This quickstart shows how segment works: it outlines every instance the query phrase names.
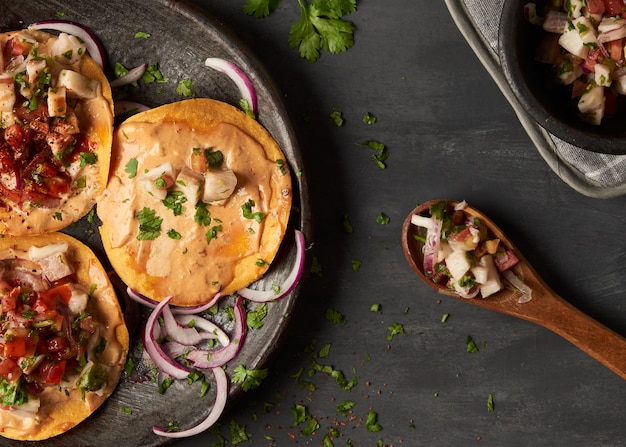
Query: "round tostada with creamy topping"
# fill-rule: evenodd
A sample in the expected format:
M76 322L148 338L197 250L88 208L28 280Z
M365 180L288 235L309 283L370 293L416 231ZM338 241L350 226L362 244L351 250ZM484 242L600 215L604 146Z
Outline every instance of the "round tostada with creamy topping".
M159 302L172 294L172 305L192 306L208 302L216 293L231 294L260 278L274 259L285 233L292 203L292 184L286 158L276 142L262 125L234 106L212 99L190 99L166 105L136 114L122 123L114 134L109 182L96 210L102 222L100 231L104 247L113 267L126 284L141 294Z
M0 436L18 440L43 440L66 432L88 417L111 395L118 383L125 364L129 346L129 335L115 291L103 267L93 252L86 246L72 237L62 233L50 233L42 235L0 238Z
M86 52L85 42L75 36L64 33L54 35L38 30L25 29L0 34L0 234L23 235L47 233L60 230L77 221L91 210L106 185L110 163L110 151L113 129L113 104L110 86L102 70Z

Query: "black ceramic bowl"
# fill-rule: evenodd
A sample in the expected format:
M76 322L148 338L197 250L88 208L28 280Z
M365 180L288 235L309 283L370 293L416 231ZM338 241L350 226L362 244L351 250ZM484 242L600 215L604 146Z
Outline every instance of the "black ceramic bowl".
M626 154L626 96L620 96L618 104L618 113L611 117L605 116L599 126L588 124L580 119L576 103L571 100L571 87L563 86L556 81L549 65L535 61L535 57L538 46L545 31L539 26L530 23L524 19L524 4L530 0L505 0L499 28L499 46L498 50L503 71L514 93L527 113L541 126L555 136L578 147L594 152L610 154ZM538 12L545 0L535 0Z

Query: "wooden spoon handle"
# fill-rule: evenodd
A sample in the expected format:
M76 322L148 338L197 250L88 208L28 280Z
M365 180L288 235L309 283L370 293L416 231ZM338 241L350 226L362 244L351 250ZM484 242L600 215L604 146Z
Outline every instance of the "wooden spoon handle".
M604 365L622 378L626 380L626 339L622 336L608 328L554 294L547 307L545 317L535 322L561 336Z

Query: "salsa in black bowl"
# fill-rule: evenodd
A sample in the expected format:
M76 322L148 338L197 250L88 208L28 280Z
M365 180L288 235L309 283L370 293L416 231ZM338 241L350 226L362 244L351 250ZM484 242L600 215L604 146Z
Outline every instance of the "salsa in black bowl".
M614 0L563 0L566 5L560 8L561 14L547 13L547 9L555 9L553 0L537 0L533 2L526 0L505 0L499 28L499 57L504 74L524 110L541 126L555 136L578 147L594 152L618 155L626 153L626 95L619 93L622 87L612 76L626 74L626 65L623 46L626 42L626 37L618 39L621 46L621 58L612 52L611 46L620 47L606 40L615 36L612 28L607 32L606 23L604 31L588 30L585 24L597 27L603 17L614 21L616 30L621 23L617 20L624 20L624 29L617 32L626 34L626 9L615 16L612 9ZM602 118L594 124L589 123L590 112L580 112L579 103L581 96L581 80L586 82L587 88L602 87L605 105ZM595 31L595 41L581 43L578 47L586 56L572 56L560 45L556 43L556 51L562 54L555 56L555 43L561 36L554 28L560 29L559 19L563 22L564 31L576 30L582 36ZM570 74L567 85L560 81L563 70L548 62L565 54L576 66L575 74ZM597 63L612 70L609 75L603 76ZM572 12L572 3L575 7L580 2L579 10ZM552 49L546 50L546 39L554 41L547 47ZM622 9L624 4L621 0L616 0ZM597 77L593 71L597 65L598 71ZM545 31L543 23L552 31ZM622 80L626 89L626 77ZM604 12L598 12L604 6Z

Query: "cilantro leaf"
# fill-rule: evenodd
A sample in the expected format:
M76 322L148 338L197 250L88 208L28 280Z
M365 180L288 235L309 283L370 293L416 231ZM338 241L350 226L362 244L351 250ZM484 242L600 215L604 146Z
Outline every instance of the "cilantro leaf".
M243 10L245 14L260 18L266 17L272 13L278 6L281 0L246 0Z
M196 211L195 210L194 221L195 222L202 226L206 226L210 225L212 220L210 212L207 208L207 204L203 202L199 202L195 207Z
M242 387L244 391L248 391L252 389L257 388L261 383L268 375L268 369L248 369L243 365L238 365L234 370L231 379L233 383L242 383Z
M264 324L264 320L268 313L268 308L267 303L263 303L258 305L252 310L248 310L247 315L247 326L251 329L260 329Z
M185 210L183 204L188 200L182 191L170 191L162 201L163 205L167 208L171 210L176 217L183 214Z
M137 236L137 240L155 240L160 234L161 230L162 218L157 216L155 210L145 207L137 213L137 218L139 222L139 232Z
M261 223L265 216L265 213L261 212L252 212L252 208L255 206L255 202L251 199L250 199L241 206L243 212L243 216L248 219L254 219L256 222Z
M377 413L373 411L369 411L369 412L366 419L366 427L368 432L377 432L381 430L382 430L382 426L377 422Z
M289 38L290 48L297 48L301 57L305 58L310 62L315 62L320 56L320 51L327 51L333 54L337 54L346 51L354 45L354 24L342 19L343 15L356 10L356 0L342 0L338 1L322 0L314 0L310 3L306 3L306 0L299 0L301 15L299 21L291 27Z
M395 322L388 327L389 333L387 337L387 341L392 341L393 337L396 335L404 333L404 328L402 324Z
M129 174L129 178L134 178L137 174L137 172L138 162L136 158L131 158L128 162L125 167L125 172Z

